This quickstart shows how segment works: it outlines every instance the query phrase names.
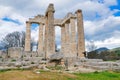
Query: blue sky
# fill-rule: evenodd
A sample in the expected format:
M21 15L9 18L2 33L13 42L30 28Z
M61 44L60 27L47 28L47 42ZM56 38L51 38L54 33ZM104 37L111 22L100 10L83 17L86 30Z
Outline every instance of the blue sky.
M3 17L2 20L8 22L10 22L20 25L20 22L18 20L14 20L8 17Z
M109 7L111 10L118 9L120 10L120 0L117 0L118 5L114 5ZM120 16L120 12L117 12L113 14L116 16Z
M120 36L119 38L120 32L120 0L30 0L0 0L0 11L1 9L0 16L0 40L7 34L14 31L25 31L25 24L26 20L35 16L38 14L44 14L47 7L49 3L54 3L55 9L55 18L62 18L69 12L76 13L74 12L78 9L82 9L83 13L84 23L84 28L85 34L86 46L92 40L98 48L101 47L106 47L112 49L110 48L120 47ZM31 30L32 28L32 37L34 37L36 41L37 40L38 30L38 25L34 24L33 23ZM56 32L57 37L56 38L58 44L60 40L60 28L58 27L56 27Z

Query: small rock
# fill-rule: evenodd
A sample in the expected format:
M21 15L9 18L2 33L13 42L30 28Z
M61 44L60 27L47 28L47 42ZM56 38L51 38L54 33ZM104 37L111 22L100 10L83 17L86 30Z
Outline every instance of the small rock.
M40 74L40 71L35 72L38 74Z

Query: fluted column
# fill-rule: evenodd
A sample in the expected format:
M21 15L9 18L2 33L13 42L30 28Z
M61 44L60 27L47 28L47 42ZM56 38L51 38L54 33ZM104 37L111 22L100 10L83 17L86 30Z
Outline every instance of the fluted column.
M72 57L76 57L77 55L77 50L76 37L76 33L75 20L76 19L72 18L70 20L70 26L71 30L70 28L71 32L70 40L70 44L71 50L70 48L71 53L70 51Z
M77 16L77 24L78 38L78 56L80 57L84 57L84 54L83 54L85 51L85 45L84 34L83 21L82 11L81 10L77 10L76 12Z
M64 55L65 54L66 46L65 47L66 41L66 37L65 30L65 26L62 26L61 29L61 51Z
M50 55L51 55L55 53L55 31L54 27L55 29L54 24L54 12L55 12L53 4L50 4L48 7L46 14L47 20L47 29L48 27L47 32L47 38L46 51L47 49L46 54L49 59Z
M44 28L44 24L40 24L39 29L39 34L38 47L38 54L41 56L43 56L44 50L44 45L43 34Z
M27 51L31 51L31 23L30 22L26 22L26 30L25 43L25 49L23 50Z
M44 42L45 46L44 44L45 53L45 58L49 57L48 56L48 50L47 52L48 44L48 22L47 17L46 15L45 22L46 20L45 25L45 33L44 37L45 35Z
M65 48L65 57L70 57L71 56L70 51L70 36L69 27L69 23L65 23L65 38L66 36L65 41L66 41Z

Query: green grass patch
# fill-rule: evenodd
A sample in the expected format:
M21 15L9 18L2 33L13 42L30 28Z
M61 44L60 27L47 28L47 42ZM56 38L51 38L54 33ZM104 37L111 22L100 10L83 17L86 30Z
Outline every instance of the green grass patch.
M40 74L37 74L35 73L31 70L23 70L19 69L21 70L6 70L0 71L0 80L17 80L15 79L22 80L120 80L120 73L106 71L102 72L96 72L98 71L91 73L73 73L75 74L65 73L53 72L49 71L39 70L40 72Z
M77 79L74 80L120 80L120 73L113 72L109 72L105 71L106 72L101 72L87 73L75 73L76 76L77 74Z
M16 69L6 69L0 70L0 73L11 71L26 71L24 70L28 71L32 69L26 69L18 68Z
M11 62L16 62L16 60L14 59L12 59Z
M11 71L11 69L6 69L4 70L0 70L0 73L7 72L7 71Z
M48 70L41 70L43 69L39 70L39 72L45 73L46 72L51 72Z

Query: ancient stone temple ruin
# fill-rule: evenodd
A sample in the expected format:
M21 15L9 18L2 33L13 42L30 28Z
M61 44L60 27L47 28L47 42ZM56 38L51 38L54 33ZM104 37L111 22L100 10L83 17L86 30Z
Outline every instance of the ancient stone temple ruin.
M120 62L119 60L114 62L103 61L102 59L90 59L84 58L85 47L84 36L83 22L82 11L80 10L78 10L74 13L76 14L69 13L63 18L62 19L58 19L54 18L54 14L55 12L53 4L50 4L47 9L45 15L38 15L33 18L31 18L27 21L26 22L26 30L25 47L24 49L20 47L13 47L9 48L7 52L0 51L0 70L9 69L31 69L35 68L49 70L48 67L52 66L55 67L56 65L61 66L62 66L63 70L68 70L76 72L86 69L93 69L92 71L111 70L116 70L116 71L120 70ZM39 34L38 45L38 49L36 52L32 51L31 50L31 25L32 23L36 23L39 24ZM61 28L61 48L60 52L55 52L55 26L60 26Z
M23 49L27 52L30 52L31 50L31 27L30 27L32 23L36 23L40 25L39 28L39 33L38 48L37 53L38 51L38 55L43 56L44 54L46 58L48 58L53 54L55 53L55 26L60 26L61 28L61 51L60 51L63 55L64 53L64 57L84 57L85 47L84 37L83 20L82 11L80 10L78 10L74 13L76 14L70 13L68 13L64 18L58 19L54 18L55 8L54 10L54 5L52 4L50 4L47 9L45 13L45 15L38 15L33 18L31 18L27 21L26 22L26 34L25 45L25 49ZM77 25L75 24L77 21ZM77 32L76 30L77 28ZM77 35L77 39L76 37Z

